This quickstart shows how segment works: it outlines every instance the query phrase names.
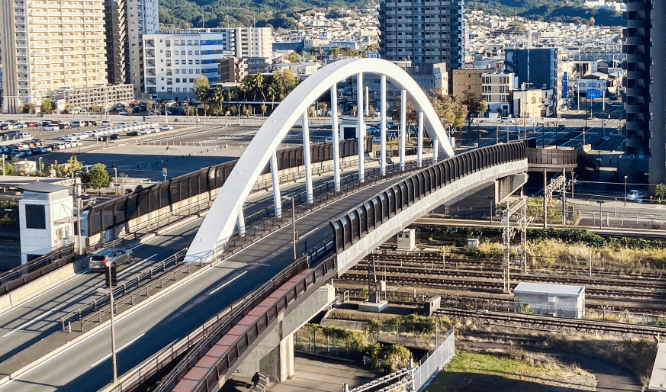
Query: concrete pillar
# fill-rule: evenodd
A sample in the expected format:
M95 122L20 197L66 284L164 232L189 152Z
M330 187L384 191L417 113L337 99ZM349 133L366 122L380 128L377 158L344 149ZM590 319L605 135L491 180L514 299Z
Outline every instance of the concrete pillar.
M290 333L280 341L279 345L280 357L279 361L280 381L284 381L288 379L293 377L295 373L294 354L294 344L293 333Z
M386 101L386 76L382 74L381 79L381 105L380 112L381 110L380 133L380 173L382 176L386 175L386 120L387 116Z
M405 165L405 147L406 137L405 139L406 131L406 107L407 103L406 94L406 90L401 90L401 100L400 123L400 143L400 156L399 161L400 169L404 171Z
M270 160L271 175L273 191L274 201L275 216L279 218L281 215L281 195L279 181L279 174L277 160L275 151L273 153Z
M238 235L240 236L244 236L246 231L245 226L244 215L242 207L241 208L239 212L237 221L238 231Z
M423 129L424 125L423 122L424 118L424 114L422 110L419 110L418 115L418 129L417 152L417 163L418 167L422 167L422 154L423 134Z
M357 77L358 84L357 93L357 98L358 132L358 161L359 159L358 168L358 176L360 182L364 182L364 151L365 131L364 127L363 106L363 74L359 73Z
M334 172L334 183L335 191L340 191L340 168L339 145L339 134L337 96L337 84L334 84L331 88L330 92L331 96L331 103L332 125L333 154Z
M308 115L306 110L302 116L303 147L304 154L305 168L306 187L307 203L313 203L313 186L312 181L311 162L311 158L310 141L309 132Z

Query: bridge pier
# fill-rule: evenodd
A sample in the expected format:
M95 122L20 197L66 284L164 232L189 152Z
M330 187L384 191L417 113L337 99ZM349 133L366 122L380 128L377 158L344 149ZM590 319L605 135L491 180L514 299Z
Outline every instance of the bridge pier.
M310 142L309 131L308 114L306 109L302 116L303 149L304 155L305 167L306 189L307 203L313 203L313 187L312 180L311 159Z
M321 287L308 297L287 315L282 314L278 316L278 322L243 361L238 368L238 374L242 377L252 377L258 370L271 374L271 380L284 381L293 376L295 372L294 361L294 333L317 314L335 300L335 290L333 285L328 284Z
M279 173L276 154L275 152L271 155L270 164L271 176L272 182L274 202L275 216L277 218L281 217L282 210L281 205L281 199L279 179Z
M334 188L336 192L340 192L340 169L339 146L339 136L338 113L337 83L334 83L330 90L331 98L332 131L332 138L334 173Z
M380 88L381 94L380 103L381 101L381 105L380 112L381 110L380 133L380 174L385 177L386 173L386 120L387 116L386 95L386 76L382 74L381 79L381 84Z
M357 98L358 132L358 177L360 182L364 182L364 153L365 155L364 148L365 144L364 142L365 136L363 103L363 73L358 73L357 78L357 83L358 87L357 90Z
M399 166L401 171L405 169L405 147L406 119L407 91L403 89L401 92L401 97L400 120L400 127L399 142L400 146L399 155L400 153L399 162Z
M527 181L528 177L527 173L521 173L517 174L514 174L499 178L495 180L495 196L494 194L495 205L501 204L506 201L506 199L520 189Z

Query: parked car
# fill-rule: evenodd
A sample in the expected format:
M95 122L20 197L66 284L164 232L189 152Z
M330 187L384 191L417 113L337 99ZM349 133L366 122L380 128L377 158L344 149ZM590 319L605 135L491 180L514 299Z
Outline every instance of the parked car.
M103 120L101 123L102 127L109 127L111 126L111 122L107 120Z
M128 133L127 132L127 136L139 136L140 132L139 134L139 131L133 131Z
M56 124L50 124L43 126L43 130L46 131L55 131L60 129L58 125Z
M95 271L102 272L110 266L117 267L123 264L127 264L132 262L132 250L108 249L99 252L91 256L89 260L89 270L94 272Z
M37 127L38 125L38 123L36 122L28 122L26 123L27 127Z
M163 126L159 128L162 131L169 131L174 129L173 126L169 125L165 125L167 126Z

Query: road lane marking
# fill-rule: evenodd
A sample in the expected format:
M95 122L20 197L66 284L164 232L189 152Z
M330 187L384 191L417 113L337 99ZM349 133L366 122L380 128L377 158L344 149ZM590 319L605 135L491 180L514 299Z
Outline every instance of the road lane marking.
M145 335L145 334L146 333L142 334L137 337L116 350L116 353L118 353ZM90 367L94 367L100 363L111 357L112 353L110 353L105 356L91 365Z
M145 262L148 261L154 257L158 255L156 254L153 255L141 261L122 271L121 272L120 274L121 276L135 268Z
M298 238L304 238L316 231L319 228L314 228L303 235Z
M31 325L45 317L51 313L55 310L51 310L47 312L18 327L17 328L2 336L3 338L8 336L15 332L20 330Z
M209 292L209 295L211 295L228 285L239 278L246 274L249 271L244 271L244 272L238 275L222 285L215 289Z
M22 303L18 304L2 313L0 313L0 317L1 317L8 313L17 309L33 300L34 300L47 293L70 281L71 280L81 276L89 272L89 269L86 269L76 274L70 278L60 283L41 293L36 296L29 299Z

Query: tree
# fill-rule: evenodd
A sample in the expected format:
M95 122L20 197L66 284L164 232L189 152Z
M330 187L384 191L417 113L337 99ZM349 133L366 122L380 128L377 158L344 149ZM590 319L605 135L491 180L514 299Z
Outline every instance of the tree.
M103 187L108 187L110 183L110 178L105 165L100 163L96 163L98 164L93 165L85 176L83 181L90 187L97 190Z
M317 105L318 110L319 110L324 114L322 115L326 115L326 110L328 106L327 102L319 102Z
M202 75L196 79L194 84L195 86L195 91L197 98L200 102L204 102L208 100L209 91L210 87L209 81L207 77Z
M146 103L146 107L149 109L152 109L154 106L154 104L152 100L148 100Z
M42 111L49 113L54 109L54 105L53 101L49 98L45 98L41 105L41 106Z
M270 86L273 90L276 98L277 98L281 101L299 84L299 80L296 76L291 70L287 68L283 68L278 70L274 72L272 81Z
M662 183L655 185L655 195L660 201L664 199L666 199L666 185L665 185Z
M260 108L262 112L262 117L265 116L266 111L267 109L267 107L263 102L260 106Z
M468 129L471 124L471 119L474 117L478 117L484 114L488 109L487 103L483 100L473 94L465 92L462 104L466 106L467 110L467 115Z
M293 63L294 62L296 62L300 60L300 56L295 52L293 52L288 55L287 60Z
M450 96L444 93L442 89L439 87L430 91L431 101L436 112L443 126L455 129L461 128L464 124L467 114L467 107L463 105L460 99L454 96Z

